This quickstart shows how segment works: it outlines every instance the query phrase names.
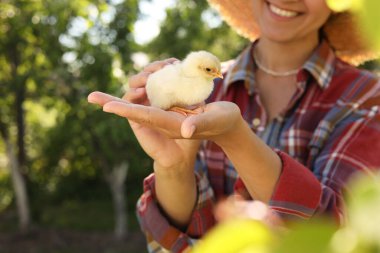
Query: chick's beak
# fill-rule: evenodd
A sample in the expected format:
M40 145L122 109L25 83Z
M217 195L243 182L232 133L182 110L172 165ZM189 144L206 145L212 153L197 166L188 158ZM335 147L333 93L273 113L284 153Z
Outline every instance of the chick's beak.
M223 74L219 71L215 71L214 73L213 71L213 75L215 78L219 78L223 79Z

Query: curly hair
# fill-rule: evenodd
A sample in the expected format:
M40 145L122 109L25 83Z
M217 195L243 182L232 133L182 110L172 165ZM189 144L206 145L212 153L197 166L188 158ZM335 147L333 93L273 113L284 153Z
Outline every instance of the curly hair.
M358 65L366 61L374 59L379 57L379 53L374 52L371 48L369 42L365 37L364 33L360 31L359 22L356 16L351 13L347 12L340 13L333 13L329 18L325 25L322 28L322 33L333 49L338 57L345 61L350 63L354 65Z

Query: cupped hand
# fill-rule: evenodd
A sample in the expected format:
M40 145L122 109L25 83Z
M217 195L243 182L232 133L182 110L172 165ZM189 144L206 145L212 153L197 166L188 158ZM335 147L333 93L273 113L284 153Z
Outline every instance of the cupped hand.
M220 101L207 104L203 107L203 112L198 114L187 117L183 120L181 127L181 137L186 138L204 139L211 140L217 142L228 141L229 136L234 132L238 131L238 127L242 124L246 124L245 123L241 115L239 107L235 104L231 102L224 101Z
M225 139L227 133L234 129L241 118L239 109L235 104L228 102L217 102L208 104L203 106L203 113L187 117L177 113L163 110L149 106L149 102L146 95L145 86L149 75L169 64L179 61L173 57L167 60L154 62L146 66L143 71L129 78L129 91L124 95L122 99L100 92L94 92L89 95L88 102L102 106L104 111L118 115L127 118L140 144L148 155L163 167L175 167L181 164L191 164L195 159L196 153L199 147L201 139L208 139L216 141Z
M221 222L233 219L249 219L258 220L274 228L278 228L284 225L280 217L266 204L260 201L254 200L246 200L238 195L232 195L224 200L218 202L214 211L215 217L219 223Z
M229 135L233 132L238 130L238 128L244 121L241 116L240 111L236 104L229 102L216 102L204 105L203 112L198 114L187 117L175 112L162 110L154 107L130 103L124 100L109 95L104 93L96 92L89 95L89 101L103 106L103 110L107 112L116 114L129 120L134 131L141 145L145 150L153 159L158 158L155 154L161 154L165 148L172 147L168 142L169 139L174 139L178 143L182 139L191 139L195 140L206 139L218 142L223 140L228 141ZM153 140L155 144L153 149L150 145ZM190 153L193 155L194 150ZM185 148L189 148L187 144Z
M169 111L169 112L149 106L134 104L122 99L100 92L93 92L88 97L89 102L102 106L105 112L113 113L123 117L127 118L137 139L144 150L151 158L163 168L191 167L199 147L200 140L184 140L181 136L181 125L185 117L178 113Z

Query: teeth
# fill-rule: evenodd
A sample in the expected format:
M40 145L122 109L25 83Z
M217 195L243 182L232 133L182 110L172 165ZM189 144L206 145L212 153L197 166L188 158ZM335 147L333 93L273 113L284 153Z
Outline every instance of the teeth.
M297 16L297 12L289 11L281 9L271 4L269 6L271 11L276 14L283 17L293 17Z

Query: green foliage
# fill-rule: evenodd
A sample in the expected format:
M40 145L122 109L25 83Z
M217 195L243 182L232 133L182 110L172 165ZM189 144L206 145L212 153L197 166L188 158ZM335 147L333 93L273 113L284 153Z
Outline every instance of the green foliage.
M311 253L326 253L330 252L330 242L337 228L332 224L332 220L328 222L320 220L312 223L297 224L293 227L292 227L290 232L283 236L279 243L274 247L273 252L278 253L302 253L306 252Z
M40 224L47 227L65 229L72 229L84 231L112 231L113 225L112 210L108 207L113 204L109 201L101 201L97 200L87 201L80 201L73 199L68 199L58 205L51 205L47 206L40 219Z
M0 172L0 212L6 209L10 204L13 198L13 194L9 176L5 173L1 171Z
M380 51L380 22L378 16L378 11L380 8L380 3L379 1L371 0L363 0L361 4L360 8L358 11L359 16L361 20L363 29L367 34L368 38L372 41L373 45L376 50Z
M111 196L104 179L113 167L127 161L130 165L126 186L128 211L134 214L134 204L142 190L142 180L151 170L152 161L141 150L125 119L103 113L99 108L87 103L86 98L89 92L98 90L121 96L126 79L120 79L114 72L120 72L126 76L134 72L131 55L138 50L148 53L151 59L161 59L169 57L183 58L190 50L209 50L224 60L234 58L248 42L237 35L216 17L216 13L209 9L206 0L177 0L175 6L167 10L167 17L161 25L161 33L147 45L136 45L132 35L134 23L139 17L138 0L113 1L95 0L30 1L26 0L5 0L0 3L0 126L5 126L19 154L24 148L26 158L23 173L28 182L32 213L35 222L40 226L52 228L111 231L113 222L112 215ZM347 227L336 232L334 226L309 224L305 227L301 226L286 235L283 240L258 223L243 224L245 229L233 228L243 234L254 226L255 232L251 238L265 246L250 245L245 252L269 252L314 252L351 252L379 252L378 237L380 232L376 226L379 212L379 188L366 181L353 192L354 199L350 201L351 222ZM0 217L15 208L9 173L7 173L5 159L6 155L4 143L0 142ZM1 230L10 231L16 219L12 212L5 222L1 222ZM24 135L19 130L19 117L24 119ZM219 235L225 238L224 233L230 232L228 226ZM24 142L24 147L19 145L21 138ZM334 247L343 243L346 247ZM217 247L223 247L219 240Z
M289 230L273 230L258 221L246 220L234 220L219 224L205 236L203 241L190 252L195 253L211 252L226 253L302 253L306 252L315 253L369 253L380 252L380 232L379 228L380 218L380 173L374 177L371 177L362 175L354 179L349 185L350 193L346 196L347 200L347 211L348 215L347 224L339 228L335 225L333 220L328 219L316 218L311 222L302 222L294 223Z
M27 180L33 216L36 222L42 221L44 216L43 208L49 203L59 205L69 199L87 201L91 199L91 190L96 191L95 198L111 198L103 178L114 167L125 161L129 162L130 168L127 180L127 196L130 203L129 210L133 212L134 204L142 189L142 180L151 170L151 161L142 151L125 120L118 117L105 114L98 108L87 103L86 98L89 92L98 90L121 96L126 79L122 80L114 74L116 70L126 75L132 74L133 68L131 54L139 50L149 53L152 59L167 57L184 57L189 51L204 49L217 53L222 59L229 59L235 56L246 43L223 23L211 28L205 20L204 15L217 20L216 13L210 10L206 1L188 1L178 0L175 6L167 10L167 18L161 25L161 34L148 45L140 46L135 44L132 34L134 25L139 16L138 0L112 1L99 0L29 1L6 0L0 3L0 110L0 124L8 130L11 139L19 154L24 151L23 173ZM6 163L1 163L2 173L0 180L1 201L2 209L10 206L14 199L9 176L5 169ZM5 157L5 147L0 142L0 152ZM19 122L20 117L24 123Z
M375 50L380 50L380 32L379 34L380 26L380 22L378 16L378 12L380 8L380 2L375 0L327 0L327 3L330 8L335 11L350 11L359 17L359 22L363 31L371 42Z
M86 180L95 180L97 185L104 187L104 174L114 166L127 160L138 173L130 173L141 181L147 173L150 162L138 147L135 139L125 120L107 115L87 103L86 98L90 91L99 90L118 95L122 94L122 86L112 74L115 59L119 59L122 68L129 69L131 65L130 55L135 46L131 34L133 25L138 15L138 0L127 0L115 5L102 1L72 0L58 1L45 0L41 1L4 1L0 3L0 62L2 66L0 73L0 123L11 133L11 138L20 153L20 148L16 142L20 138L24 140L27 157L24 174L29 180L32 208L37 216L46 201L53 201L61 196L62 200L76 196L85 196ZM1 180L2 189L10 191L9 178L6 174ZM20 116L25 122L25 136L18 131ZM12 194L3 194L1 202L5 206ZM132 191L141 192L141 186ZM23 108L23 113L16 108Z
M211 231L206 235L204 239L194 246L192 253L207 253L211 252L226 253L244 252L261 253L267 253L272 245L270 245L275 239L275 238L269 229L261 223L257 221L245 219L237 219L221 223L218 228Z
M212 52L224 61L234 58L241 50L241 49L247 45L248 41L240 37L223 22L220 21L215 11L211 10L208 5L206 0L178 0L173 8L167 9L166 13L167 17L161 25L159 35L143 49L146 52L154 59L162 59L171 57L175 57L181 59L185 57L190 51L205 50ZM216 22L221 22L219 26L212 27L208 24L207 19Z

